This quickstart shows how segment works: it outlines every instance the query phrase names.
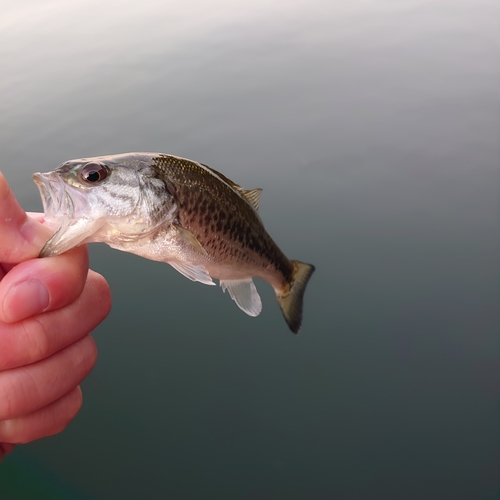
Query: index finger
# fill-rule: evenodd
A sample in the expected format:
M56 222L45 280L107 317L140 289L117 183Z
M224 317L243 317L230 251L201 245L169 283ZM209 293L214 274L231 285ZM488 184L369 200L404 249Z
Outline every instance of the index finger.
M0 262L5 263L18 263L29 259L38 257L39 252L52 233L52 231L35 220L28 217L26 213L20 206L10 188L3 174L0 171Z

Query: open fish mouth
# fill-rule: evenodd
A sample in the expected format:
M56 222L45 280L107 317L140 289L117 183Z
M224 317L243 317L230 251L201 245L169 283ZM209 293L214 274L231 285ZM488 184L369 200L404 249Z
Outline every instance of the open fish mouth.
M41 197L46 220L49 222L62 222L61 219L74 216L74 206L71 198L66 191L64 182L51 172L47 173L38 173L33 174L33 179L39 189Z
M68 219L81 218L88 217L91 208L88 197L88 193L82 191L67 184L56 172L38 173L32 175L34 181L39 189L42 201L46 221L53 222L61 222Z
M89 203L84 194L68 185L54 172L33 174L33 179L39 189L44 210L44 219L55 232L42 249L39 256L44 257L58 255L78 245L100 225L101 221L96 221L85 215L89 208Z

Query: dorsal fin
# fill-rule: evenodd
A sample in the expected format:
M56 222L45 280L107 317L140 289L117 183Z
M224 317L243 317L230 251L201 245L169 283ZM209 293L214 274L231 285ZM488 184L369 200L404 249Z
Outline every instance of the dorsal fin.
M205 164L200 164L207 168L222 179L225 182L237 192L247 201L256 212L259 210L260 198L262 190L261 188L247 190L242 187L229 179L221 173Z
M231 187L237 191L239 192L243 191L243 188L239 185L234 182L218 171L213 168L208 166L208 165L201 163L199 163L211 171L219 177Z
M243 197L252 207L256 212L258 212L262 190L261 188L256 188L251 190L247 190L241 189L241 193Z

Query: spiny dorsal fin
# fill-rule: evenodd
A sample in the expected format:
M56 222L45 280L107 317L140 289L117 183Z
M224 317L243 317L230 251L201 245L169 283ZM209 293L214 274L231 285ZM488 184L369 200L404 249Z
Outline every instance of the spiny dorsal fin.
M237 184L229 179L221 173L205 164L202 163L200 164L207 168L222 179L225 182L237 192L249 203L256 212L258 212L260 202L260 198L262 189L258 188L249 190L244 189L243 187Z
M239 185L234 182L218 171L213 168L208 166L208 165L201 163L200 164L207 168L222 179L225 182L234 189L239 192L243 191L243 188Z
M261 188L256 188L251 190L247 190L241 189L241 193L244 198L252 207L256 212L258 212L262 190Z

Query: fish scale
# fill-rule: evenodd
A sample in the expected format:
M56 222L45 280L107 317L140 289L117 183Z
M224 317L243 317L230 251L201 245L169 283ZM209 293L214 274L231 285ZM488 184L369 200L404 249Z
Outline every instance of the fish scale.
M192 161L178 158L168 155L160 155L153 163L158 166L154 168L162 178L166 179L167 188L179 203L178 217L182 226L193 232L204 248L218 250L222 255L214 255L214 259L222 262L233 261L244 256L245 263L251 262L264 270L271 265L283 275L283 284L290 280L293 270L293 266L265 230L258 216L248 203L235 189L240 187L233 183L230 187L226 177L207 166L208 171ZM220 176L223 182L213 176Z
M117 249L169 264L190 280L213 285L213 279L218 279L223 290L227 290L240 309L252 316L258 316L262 307L261 300L253 281L254 276L261 278L274 288L279 305L290 329L295 333L299 331L302 320L303 294L315 266L287 258L265 229L258 213L261 189L246 190L219 172L201 163L176 156L158 153L127 153L123 154L73 160L66 162L54 171L33 176L41 192L46 221L60 225L41 251L40 257L56 255L83 243L103 242Z

